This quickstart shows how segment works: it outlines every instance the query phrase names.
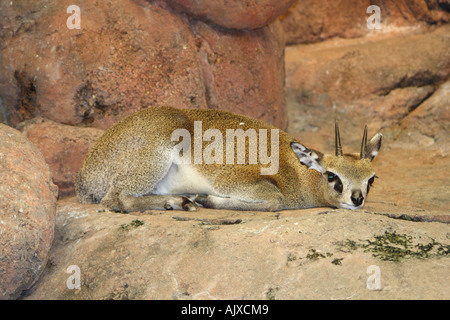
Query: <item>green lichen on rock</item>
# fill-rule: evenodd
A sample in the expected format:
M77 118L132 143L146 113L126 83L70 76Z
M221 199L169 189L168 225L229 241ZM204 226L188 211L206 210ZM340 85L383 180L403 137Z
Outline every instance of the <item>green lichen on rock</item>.
M275 297L275 293L280 289L278 288L269 288L267 292L265 293L266 295L266 299L269 300L274 300L276 299Z
M330 253L323 254L319 252L318 253L316 249L310 249L310 251L306 256L307 259L312 260L312 261L317 260L321 258L329 257L333 255L334 254Z
M287 257L287 263L293 262L297 260L301 262L300 263L299 265L303 265L303 264L308 261L305 260L312 261L317 261L317 260L333 256L333 253L328 252L324 253L320 252L315 249L310 249L306 256L303 257L297 256L293 253L289 253Z
M385 261L399 262L403 259L410 258L417 258L421 259L439 256L445 256L449 255L450 249L450 245L445 245L437 242L433 239L428 243L414 243L414 240L412 236L404 234L397 234L394 230L394 232L385 231L384 234L375 236L374 239L369 239L363 242L358 242L347 239L343 246L351 250L355 250L359 248L364 249L364 252L370 252L375 257Z
M127 224L122 224L119 228L119 230L124 231L128 231L132 229L136 228L144 224L144 222L140 220L136 219Z
M297 258L293 253L289 253L287 258L287 262L289 262L297 260Z

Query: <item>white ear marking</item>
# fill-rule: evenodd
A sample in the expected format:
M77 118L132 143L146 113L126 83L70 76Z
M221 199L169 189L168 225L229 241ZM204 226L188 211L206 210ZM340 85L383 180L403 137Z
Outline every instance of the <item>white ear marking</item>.
M367 146L367 153L371 156L368 158L372 161L378 154L381 147L382 140L383 136L381 133L377 133L369 142Z
M323 168L320 164L321 154L313 150L311 150L302 145L298 143L294 142L295 143L291 143L291 147L301 163L307 167L309 169L313 169L323 174L325 170Z

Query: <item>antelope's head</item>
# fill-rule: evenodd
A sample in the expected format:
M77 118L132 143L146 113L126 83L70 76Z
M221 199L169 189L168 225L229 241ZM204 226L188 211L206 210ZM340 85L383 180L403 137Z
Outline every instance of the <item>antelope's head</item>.
M315 150L309 149L298 143L292 143L291 146L302 164L321 173L325 185L324 198L331 206L348 209L357 209L362 208L376 176L371 163L378 153L380 149L382 140L382 133L375 134L368 142L367 137L367 126L365 126L360 153L344 154L342 148L338 125L336 121L335 130L335 155L323 154Z

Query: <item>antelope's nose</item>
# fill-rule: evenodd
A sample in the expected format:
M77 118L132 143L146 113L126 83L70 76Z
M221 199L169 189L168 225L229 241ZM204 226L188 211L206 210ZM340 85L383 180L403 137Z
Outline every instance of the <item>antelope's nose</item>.
M351 200L356 206L360 206L363 203L364 199L360 190L355 190L357 191L353 191L351 196Z

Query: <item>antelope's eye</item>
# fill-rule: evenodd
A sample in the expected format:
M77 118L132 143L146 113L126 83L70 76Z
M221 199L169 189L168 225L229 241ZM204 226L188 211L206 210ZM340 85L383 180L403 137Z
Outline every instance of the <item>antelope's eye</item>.
M335 174L331 172L327 171L325 174L327 178L329 183L335 182L334 186L334 190L338 192L338 193L342 193L343 189L343 185L342 182L339 177Z
M326 172L327 178L328 178L328 182L332 182L337 179L337 175L334 175L336 174L330 172Z
M374 179L378 176L375 176L371 177L368 181L367 189L367 193L369 193L370 188L374 182Z
M335 184L334 189L335 190L339 193L342 193L343 189L343 185L340 179L338 178L336 179L338 179Z

